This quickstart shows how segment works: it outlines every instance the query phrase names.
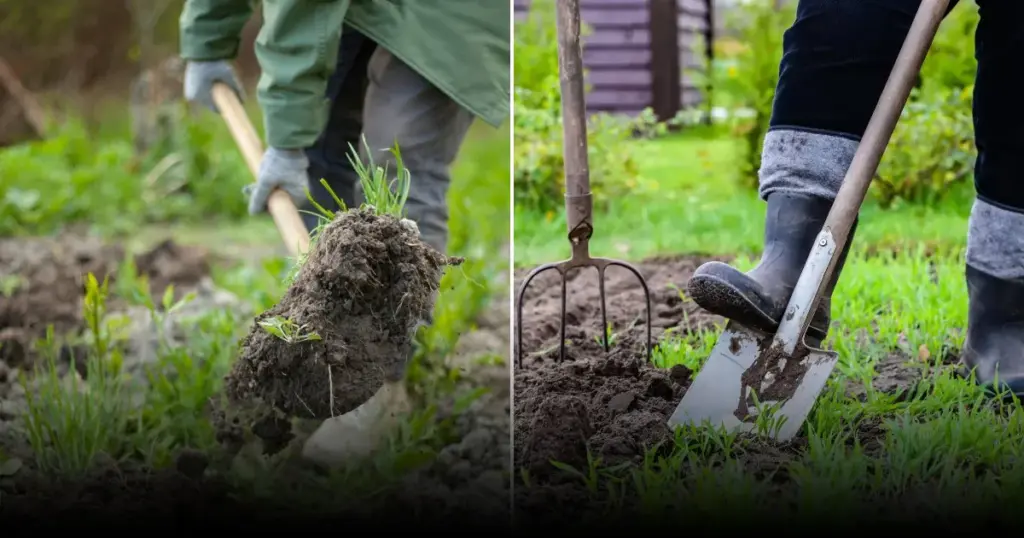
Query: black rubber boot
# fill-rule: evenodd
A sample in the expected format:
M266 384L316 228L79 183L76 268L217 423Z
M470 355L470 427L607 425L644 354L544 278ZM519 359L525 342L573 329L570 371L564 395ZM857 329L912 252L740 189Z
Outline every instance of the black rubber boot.
M815 197L776 193L768 196L764 246L764 251L758 265L746 274L722 262L708 262L697 269L687 286L690 297L705 310L750 327L771 333L777 329L789 299L816 239L824 224L832 204L831 200ZM852 229L849 239L807 331L809 343L819 345L826 337L830 320L830 299L852 243L853 235Z
M1007 389L1019 398L1024 399L1024 278L1009 280L1000 279L968 265L965 270L969 297L968 328L962 359L966 367L975 371L977 382L993 391ZM997 370L999 387L995 386Z

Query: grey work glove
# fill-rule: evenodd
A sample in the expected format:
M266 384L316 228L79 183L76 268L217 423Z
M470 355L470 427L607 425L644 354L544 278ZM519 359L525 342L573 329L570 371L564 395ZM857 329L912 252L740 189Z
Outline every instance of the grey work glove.
M191 61L187 63L184 78L184 97L190 102L199 103L214 112L218 112L217 108L213 99L212 90L214 83L222 82L234 90L240 100L244 101L244 92L230 63L226 61L220 60L218 61Z
M266 150L262 159L255 184L246 186L245 192L249 197L249 213L253 215L266 211L268 198L275 188L279 188L287 192L298 207L302 207L307 199L308 180L307 171L309 163L304 151L299 149L280 149L271 147Z

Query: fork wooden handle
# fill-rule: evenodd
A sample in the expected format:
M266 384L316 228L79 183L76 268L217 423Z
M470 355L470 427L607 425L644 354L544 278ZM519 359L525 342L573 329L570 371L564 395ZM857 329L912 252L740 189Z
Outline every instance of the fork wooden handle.
M262 143L257 132L248 117L245 110L234 91L227 84L217 83L212 88L213 99L222 117L225 121L254 178L257 176L263 153ZM310 237L296 206L289 195L281 189L275 189L270 195L267 202L268 209L285 244L291 254L295 257L309 250Z

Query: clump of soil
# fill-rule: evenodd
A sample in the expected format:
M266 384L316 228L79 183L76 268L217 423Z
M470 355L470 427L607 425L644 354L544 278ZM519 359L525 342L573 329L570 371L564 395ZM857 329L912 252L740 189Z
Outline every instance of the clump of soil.
M559 471L550 462L557 461L579 468L587 466L587 450L611 466L626 461L634 461L648 449L667 440L670 434L666 421L689 382L689 373L680 367L673 373L648 366L642 357L631 356L627 353L615 353L607 357L543 364L516 374L516 444L518 465L529 470L532 476L544 477Z
M391 216L377 216L370 210L354 210L340 216L323 230L294 283L277 305L260 316L242 343L241 353L226 381L226 393L235 402L261 402L295 417L324 419L349 412L370 398L388 377L396 378L412 353L414 330L430 317L444 268L462 261L450 259L423 243L412 228ZM299 334L317 334L320 339L302 342L289 342L268 332L259 322L282 321L297 329Z

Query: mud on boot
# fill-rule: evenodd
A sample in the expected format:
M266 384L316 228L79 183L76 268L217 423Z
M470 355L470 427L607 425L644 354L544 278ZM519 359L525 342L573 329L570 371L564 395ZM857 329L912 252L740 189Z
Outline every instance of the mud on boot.
M688 295L700 306L710 312L758 330L772 333L776 330L809 254L827 218L832 202L825 198L796 195L778 192L768 196L763 255L758 265L746 274L722 262L708 262L697 269L687 285ZM830 299L846 259L856 226L856 222L835 270L808 328L807 335L812 345L819 345L826 337L830 320Z
M968 264L965 271L969 298L968 327L962 357L966 370L974 370L977 382L992 392L1010 391L1019 398L1024 399L1024 278L1008 279L998 278Z

